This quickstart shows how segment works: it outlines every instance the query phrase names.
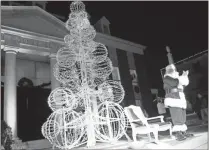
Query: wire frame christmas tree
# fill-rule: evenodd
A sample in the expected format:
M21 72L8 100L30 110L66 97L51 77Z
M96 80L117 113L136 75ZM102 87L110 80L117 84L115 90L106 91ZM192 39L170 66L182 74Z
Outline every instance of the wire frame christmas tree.
M94 28L89 22L87 13L85 10L85 5L80 1L71 2L70 8L71 12L68 20L66 23L66 28L71 32L63 38L66 46L58 50L56 57L57 63L54 67L54 74L57 80L61 82L63 86L55 89L51 92L48 98L48 105L54 111L52 113L42 127L42 135L46 138L56 147L62 149L70 149L87 143L87 147L95 146L96 141L105 142L114 142L121 138L125 134L127 122L123 108L118 104L124 99L124 90L120 82L109 80L107 80L113 69L111 60L107 57L108 53L106 47L102 43L98 43L93 40L96 36L96 32Z

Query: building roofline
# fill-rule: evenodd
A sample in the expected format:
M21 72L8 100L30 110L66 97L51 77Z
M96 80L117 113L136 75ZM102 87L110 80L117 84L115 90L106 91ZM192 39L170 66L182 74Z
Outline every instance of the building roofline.
M97 33L98 35L106 38L111 38L115 40L113 41L116 41L127 44L128 45L132 46L145 50L146 48L146 46L132 42L127 40L123 39L110 35L105 34L98 32Z
M43 15L49 19L50 19L55 22L61 26L65 27L65 23L59 19L57 18L53 15L37 6L1 6L1 11L6 10L17 10L15 11L22 10L29 10L33 11L35 10Z
M61 27L65 28L66 32L68 30L65 27L65 23L54 16L48 12L42 9L37 6L1 6L1 10L35 10L44 15L55 23L56 23ZM62 38L59 38L52 36L42 34L29 31L17 29L17 28L8 27L8 26L1 25L2 28L8 31L15 32L16 32L17 35L17 32L20 32L20 34L30 34L38 37L41 38L54 40L60 42L64 42ZM97 32L97 35L100 37L108 39L112 39L113 41L117 41L117 42L129 45L140 49L144 51L146 47L140 44L139 44L126 40L116 37ZM67 32L66 33L67 35Z

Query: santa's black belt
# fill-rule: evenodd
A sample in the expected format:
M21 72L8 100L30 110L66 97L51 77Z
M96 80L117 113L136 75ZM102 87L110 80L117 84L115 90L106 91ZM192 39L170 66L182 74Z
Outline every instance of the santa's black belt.
M184 91L181 89L174 88L176 89L167 89L166 92L167 94L171 93L182 92Z

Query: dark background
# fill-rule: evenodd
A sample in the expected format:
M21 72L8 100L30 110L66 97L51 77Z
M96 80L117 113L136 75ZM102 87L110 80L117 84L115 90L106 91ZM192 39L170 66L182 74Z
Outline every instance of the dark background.
M160 72L160 69L168 65L167 55L165 46L169 46L172 52L175 62L186 58L200 52L208 49L208 1L84 1L87 11L93 19L91 20L97 20L104 16L110 21L110 30L112 35L133 42L147 46L145 53L145 58L147 70L147 75L150 81L150 87L155 88L162 89L162 80ZM46 5L46 11L53 14L57 14L66 18L61 20L66 22L70 11L70 5L71 1L48 1ZM24 5L32 5L31 1L17 1ZM2 1L1 5L8 5L6 1Z
M156 1L158 2L151 1L143 2L145 1L90 1L92 2L84 1L88 13L94 18L98 18L105 16L110 22L110 30L112 35L124 39L147 46L145 53L146 59L146 63L151 86L153 88L162 88L162 81L160 73L160 69L164 67L168 64L167 55L165 47L167 45L169 46L172 52L175 62L181 60L197 53L208 49L208 1ZM47 3L47 11L66 16L66 21L70 12L69 6L71 2L62 1L56 2L52 2L52 1Z
M102 2L100 1L96 2L92 1L90 2L84 1L88 13L94 18L100 18L104 16L111 22L110 29L112 35L126 40L147 46L145 53L145 65L141 60L143 59L135 56L138 67L146 67L148 72L146 74L138 71L143 69L137 69L137 73L142 75L150 81L151 87L154 88L162 89L162 81L160 71L160 69L164 67L168 64L167 55L165 48L167 45L171 48L175 63L176 62L197 53L208 49L208 1L184 1L186 2L176 1L172 2L166 1L151 2L151 1L146 2L140 1L116 1L118 2L108 1ZM18 121L19 135L23 141L43 138L41 134L40 127L49 115L51 112L47 104L47 98L50 92L50 89L45 90L45 89L34 88L28 89L18 88ZM49 1L46 8L46 11L64 16L66 22L70 11L69 7L71 2L63 1L53 2L55 1ZM146 104L146 108L151 109L151 102ZM26 109L27 100L29 101L28 106L31 109ZM125 67L124 71L128 72L128 66ZM149 87L148 83L143 83L143 88L145 84ZM149 91L142 91L146 94ZM27 125L23 122L28 121ZM43 109L42 109L38 106L43 106ZM126 89L131 89L130 86Z

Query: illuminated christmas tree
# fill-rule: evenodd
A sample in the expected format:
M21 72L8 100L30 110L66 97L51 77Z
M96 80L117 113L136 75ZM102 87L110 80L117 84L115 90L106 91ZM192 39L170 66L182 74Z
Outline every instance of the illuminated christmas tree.
M65 27L69 30L69 34L64 37L64 41L66 46L58 50L56 58L57 58L57 63L54 67L54 74L57 80L61 82L63 86L53 90L49 96L48 101L49 107L54 111L52 113L42 127L42 134L56 147L63 149L70 149L86 143L88 147L95 146L96 141L105 142L114 142L121 138L125 133L127 120L126 121L124 110L119 104L124 99L124 91L120 82L113 81L108 79L112 71L112 61L107 57L108 53L107 48L102 43L98 43L92 40L96 37L96 32L94 28L89 22L87 13L85 10L85 5L80 1L74 1L70 6L71 13Z

